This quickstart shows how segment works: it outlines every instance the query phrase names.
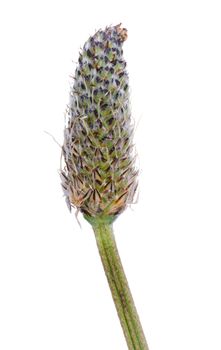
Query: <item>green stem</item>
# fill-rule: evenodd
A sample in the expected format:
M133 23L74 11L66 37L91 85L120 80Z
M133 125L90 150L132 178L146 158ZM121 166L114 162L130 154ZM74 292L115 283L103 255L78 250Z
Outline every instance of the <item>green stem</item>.
M103 222L94 223L93 227L99 252L112 295L128 346L128 350L148 350L148 346L142 328L127 281L120 258L113 233L112 226L113 225Z

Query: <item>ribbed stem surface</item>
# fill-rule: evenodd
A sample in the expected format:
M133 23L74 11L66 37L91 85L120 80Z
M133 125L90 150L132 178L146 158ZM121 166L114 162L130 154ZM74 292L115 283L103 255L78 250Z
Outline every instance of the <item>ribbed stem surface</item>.
M123 268L117 248L111 225L104 223L97 224L94 224L93 227L99 252L112 295L128 346L128 350L148 350L148 346L142 328L139 318L128 284Z

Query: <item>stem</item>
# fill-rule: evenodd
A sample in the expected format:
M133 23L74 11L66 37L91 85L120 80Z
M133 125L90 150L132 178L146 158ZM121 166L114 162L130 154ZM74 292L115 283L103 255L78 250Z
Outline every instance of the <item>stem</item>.
M127 281L120 258L117 248L112 228L112 225L104 222L99 222L97 223L93 223L93 227L99 252L112 295L117 311L128 347L129 350L148 350L148 346L142 328Z

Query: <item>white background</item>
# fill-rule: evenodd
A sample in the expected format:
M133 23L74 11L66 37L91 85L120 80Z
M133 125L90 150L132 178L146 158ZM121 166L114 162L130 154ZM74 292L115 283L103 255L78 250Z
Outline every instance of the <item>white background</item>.
M73 73L80 46L96 29L121 22L128 28L129 36L123 47L130 77L133 114L137 124L136 139L140 170L140 196L138 204L124 212L114 226L118 246L145 332L151 350L221 350L221 344L221 172L220 158L221 148L221 19L220 2L211 0L156 1L67 1L1 1L0 16L0 138L1 166L0 198L1 202L0 265L0 350L82 350L86 349L127 350L102 267L91 228L80 216L81 230L72 214L68 213L62 194L58 173L60 153L59 147L45 131L50 133L62 144L64 113L69 91L69 74Z

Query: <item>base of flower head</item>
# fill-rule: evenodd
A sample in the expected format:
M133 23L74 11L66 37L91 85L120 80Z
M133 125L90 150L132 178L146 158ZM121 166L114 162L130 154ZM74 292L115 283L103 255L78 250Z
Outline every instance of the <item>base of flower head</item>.
M94 217L87 215L83 214L84 217L93 227L104 224L110 225L117 219L118 215L98 215Z

